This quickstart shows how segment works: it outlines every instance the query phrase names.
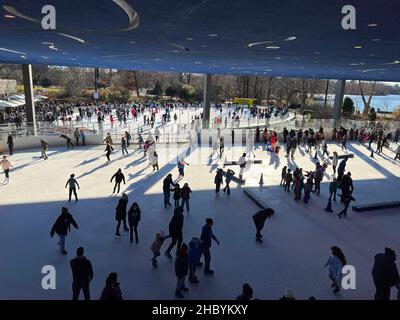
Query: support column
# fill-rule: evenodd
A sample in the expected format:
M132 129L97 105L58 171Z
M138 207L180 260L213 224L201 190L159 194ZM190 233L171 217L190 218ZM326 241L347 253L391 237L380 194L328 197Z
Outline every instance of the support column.
M335 98L334 102L333 111L334 127L338 127L340 123L341 115L341 111L343 104L344 94L346 82L346 80L337 80L335 87Z
M33 92L32 70L32 66L29 64L23 64L22 67L23 80L25 99L25 108L27 117L27 121L32 129L32 125L33 127L33 132L35 136L37 133L36 121L35 112Z
M211 95L212 79L212 75L210 74L205 74L204 77L203 98L203 118L202 120L203 128L208 129L210 126L210 109Z

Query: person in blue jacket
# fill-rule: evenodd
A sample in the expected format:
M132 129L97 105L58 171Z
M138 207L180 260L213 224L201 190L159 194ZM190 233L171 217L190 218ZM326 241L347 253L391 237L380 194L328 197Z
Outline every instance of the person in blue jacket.
M193 284L196 284L200 282L195 274L197 266L202 264L199 261L203 252L203 241L197 237L193 237L191 241L189 243L189 282Z
M201 239L203 242L203 253L205 261L204 274L209 275L215 274L214 273L214 271L210 269L210 264L211 258L210 249L212 244L212 240L216 241L217 245L221 244L220 243L213 233L212 228L213 224L213 220L211 218L207 218L206 220L206 224L202 227Z

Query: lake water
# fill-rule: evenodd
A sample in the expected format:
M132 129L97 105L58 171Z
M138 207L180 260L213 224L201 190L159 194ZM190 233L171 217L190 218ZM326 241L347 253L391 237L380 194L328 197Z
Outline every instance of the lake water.
M375 108L376 110L379 108L383 111L394 111L399 105L400 107L400 95L389 95L381 96L375 95L377 96L373 96L371 102L371 106ZM345 95L345 97L347 96L351 98L354 102L356 109L362 111L364 107L361 96L357 95ZM328 95L328 101L334 102L334 95ZM324 95L320 95L320 97L324 98Z

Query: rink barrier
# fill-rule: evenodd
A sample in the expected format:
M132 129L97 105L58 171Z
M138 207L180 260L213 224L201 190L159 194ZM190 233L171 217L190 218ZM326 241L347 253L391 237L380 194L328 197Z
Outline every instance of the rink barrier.
M391 201L387 202L383 202L373 203L369 204L355 205L352 207L353 211L360 212L377 210L388 209L400 207L400 201Z
M255 192L251 191L253 190L257 187L248 187L243 189L243 193L253 202L261 209L266 209L270 208L264 201L259 192ZM256 189L258 189L263 188L261 189L266 189L266 187L260 187Z
M65 139L60 137L56 135L49 135L51 136L43 135L38 136L30 136L14 138L14 150L32 149L34 148L39 150L41 146L40 139L42 139L49 143L49 148L62 146L66 146L67 143ZM86 136L85 141L85 145L99 145L103 143L103 135L99 134L91 134ZM0 146L0 153L8 153L8 146L6 141L1 141ZM73 144L75 145L75 141L74 136L70 135Z
M233 161L225 160L224 165L223 163L224 168L226 166L234 165L238 165L238 161ZM262 164L262 160L260 159L256 159L252 160L245 161L253 164Z

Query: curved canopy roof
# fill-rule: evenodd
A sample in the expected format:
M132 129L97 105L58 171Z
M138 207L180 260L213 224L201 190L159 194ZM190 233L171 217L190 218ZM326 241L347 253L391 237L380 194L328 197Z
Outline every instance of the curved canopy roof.
M303 77L400 81L400 7L397 0L368 1L362 0L345 1L341 0L133 0L40 0L31 1L0 0L0 62L116 68L155 71L178 71L183 72L252 75L294 76ZM44 30L41 25L43 5L52 4L56 10L56 30ZM342 7L349 4L356 8L356 30L346 30L342 29Z

